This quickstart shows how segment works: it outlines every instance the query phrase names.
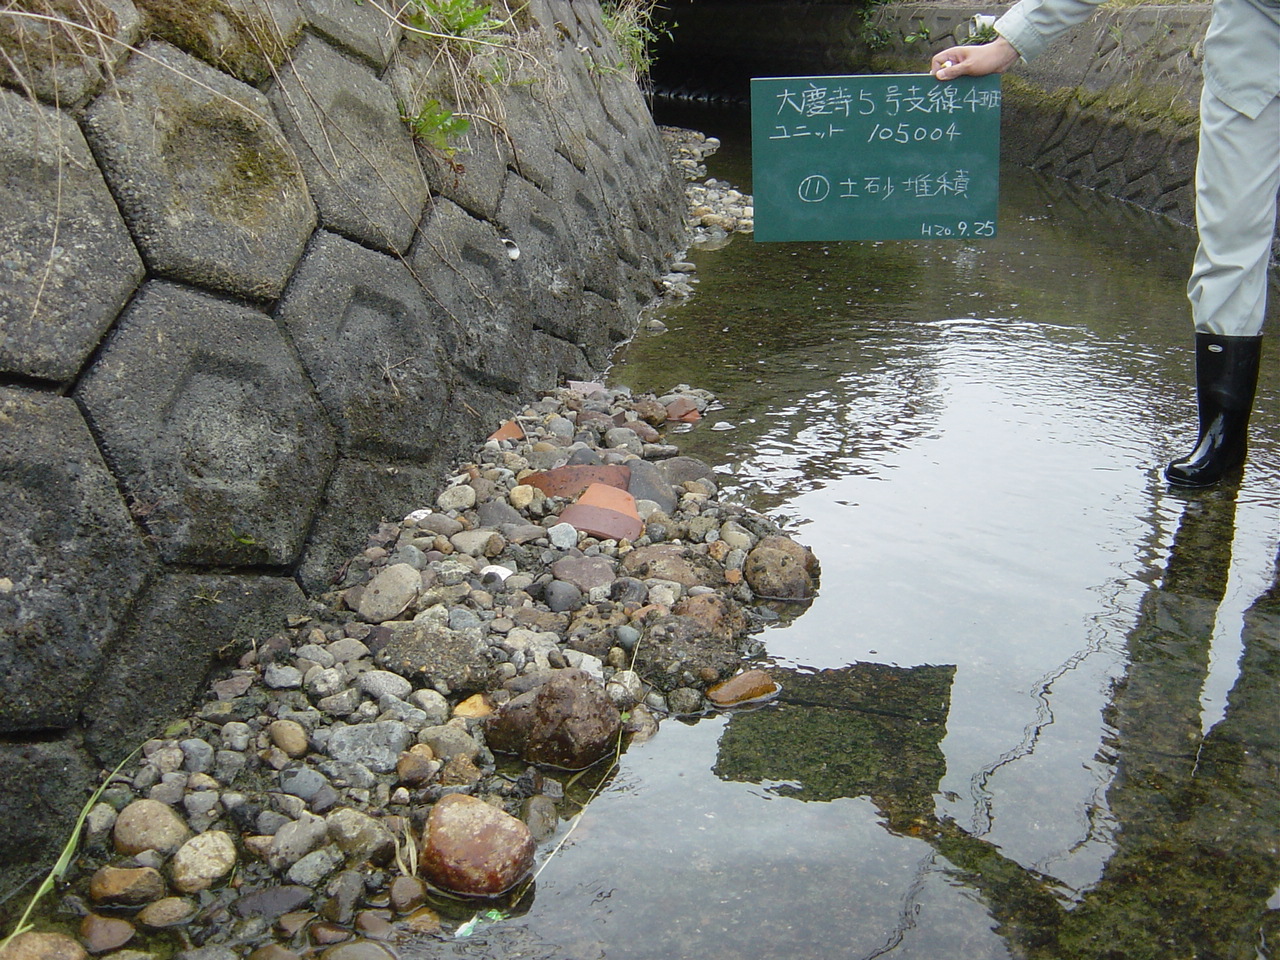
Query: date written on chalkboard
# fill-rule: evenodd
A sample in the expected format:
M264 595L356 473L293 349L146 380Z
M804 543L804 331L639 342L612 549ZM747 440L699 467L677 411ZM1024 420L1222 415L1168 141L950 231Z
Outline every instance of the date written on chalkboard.
M986 238L994 235L998 194L998 147L1001 94L998 76L941 83L927 74L753 79L752 83L753 171L757 241L798 240Z

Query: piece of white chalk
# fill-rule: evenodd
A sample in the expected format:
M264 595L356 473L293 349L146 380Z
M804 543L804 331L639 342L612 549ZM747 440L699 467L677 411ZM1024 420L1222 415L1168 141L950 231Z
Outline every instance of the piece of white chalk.
M952 66L953 65L953 61L949 60L945 60L943 66L944 68L948 68Z

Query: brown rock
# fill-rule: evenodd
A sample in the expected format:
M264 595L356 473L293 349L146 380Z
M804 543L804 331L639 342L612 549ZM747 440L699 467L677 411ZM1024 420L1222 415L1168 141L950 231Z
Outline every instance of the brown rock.
M399 876L391 883L389 890L391 905L396 913L403 914L410 913L425 902L427 893L426 885L417 877Z
M717 594L704 594L681 599L672 609L673 614L692 618L705 635L726 639L746 629L746 620L738 606L730 600Z
M439 771L441 764L436 760L430 747L425 744L416 744L400 756L396 766L397 780L400 784L412 787L424 786L432 780Z
M247 960L301 960L300 955L278 943L269 943L255 949L248 955Z
M313 924L308 931L312 943L318 946L324 946L339 943L351 939L353 933L338 924L325 921L321 921Z
M280 915L274 925L276 930L285 937L292 938L316 918L316 913L309 911L294 911Z
M533 763L543 763L570 769L578 769L591 765L614 750L621 722L620 714L600 684L583 671L560 671L539 689L527 759Z
M807 600L813 596L819 564L811 551L785 537L767 537L760 541L747 557L743 570L747 583L758 596L768 599L791 600Z
M195 916L196 906L192 901L178 897L166 897L146 906L136 915L135 920L142 926L152 929L163 929L182 925L188 922Z
M148 850L156 850L165 855L173 854L191 835L191 831L174 810L160 801L148 799L140 799L132 802L120 813L113 828L113 839L116 852L127 855L132 855Z
M483 773L466 754L455 754L447 759L440 771L439 782L444 786L465 786L477 783L482 779Z
M661 427L667 420L667 408L655 399L650 397L645 397L634 401L632 407L637 416L654 427Z
M558 579L573 585L585 593L596 587L611 584L616 578L614 564L608 558L599 556L585 556L581 557L567 556L555 561L550 568L553 575Z
M424 906L405 917L397 925L407 933L415 935L432 935L438 933L441 928L441 920L439 914L429 907Z
M707 689L706 696L718 706L724 707L768 698L777 694L781 688L767 672L760 670L749 670Z
M305 756L309 749L309 743L306 731L300 724L292 720L277 720L269 725L268 732L271 742L288 756L292 758L299 758Z
M321 960L396 960L396 954L385 946L375 941L366 939L355 939L328 948L320 954Z
M527 827L519 820L475 798L462 794L452 794L444 797L432 807L424 832L421 855L421 870L428 881L443 889L467 896L495 897L509 890L526 877L533 867L535 843Z
M457 704L453 711L453 715L471 718L482 718L491 715L493 711L493 706L486 694L478 693Z
M89 953L94 954L106 953L120 948L130 941L136 932L135 927L129 922L119 918L107 917L90 913L82 919L79 931L81 941Z
M723 584L723 572L707 558L681 545L662 543L639 548L628 553L619 566L620 575L642 579L661 579L674 581L686 587L701 585L716 587Z
M90 882L89 893L94 903L121 905L137 905L149 903L164 897L167 890L162 876L158 871L150 867L129 868L110 866L104 866L95 872Z
M83 947L72 938L63 934L28 931L13 938L0 954L0 960L86 960L87 954Z
M354 923L356 932L365 937L376 940L384 940L391 939L395 933L395 928L391 920L390 912L385 910L365 910L356 915Z

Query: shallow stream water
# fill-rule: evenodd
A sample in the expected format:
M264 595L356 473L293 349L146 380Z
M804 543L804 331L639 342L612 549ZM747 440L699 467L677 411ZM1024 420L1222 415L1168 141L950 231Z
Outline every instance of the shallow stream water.
M717 465L723 495L781 519L822 561L821 593L805 612L762 634L771 662L787 670L781 701L763 708L665 724L655 739L627 750L619 770L545 867L519 916L480 925L464 940L418 943L405 956L634 960L749 958L1250 958L1280 955L1280 591L1274 586L1280 529L1280 362L1265 356L1249 463L1239 487L1185 494L1167 489L1157 467L1185 449L1195 427L1185 293L1192 231L1015 168L1004 169L999 237L988 242L761 244L739 237L720 250L695 251L697 296L660 314L669 332L638 337L619 356L610 381L660 393L680 382L713 390L722 406L680 439L682 451ZM750 189L734 125L702 117L690 123L727 141L711 172Z

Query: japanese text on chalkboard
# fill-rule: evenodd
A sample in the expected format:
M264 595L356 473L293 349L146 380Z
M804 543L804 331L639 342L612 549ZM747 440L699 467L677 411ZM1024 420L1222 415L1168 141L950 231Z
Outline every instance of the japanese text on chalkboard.
M763 78L752 81L753 171L757 240L958 238L993 237L998 193L998 148L1001 95L998 76L941 83L927 75Z

